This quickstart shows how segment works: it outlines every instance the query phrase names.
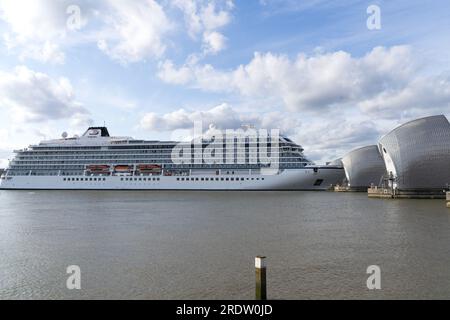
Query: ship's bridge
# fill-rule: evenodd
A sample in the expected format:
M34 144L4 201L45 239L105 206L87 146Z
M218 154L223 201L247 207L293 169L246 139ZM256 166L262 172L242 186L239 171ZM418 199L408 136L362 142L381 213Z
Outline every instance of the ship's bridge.
M106 127L89 127L85 133L84 132L83 137L110 137L108 130Z

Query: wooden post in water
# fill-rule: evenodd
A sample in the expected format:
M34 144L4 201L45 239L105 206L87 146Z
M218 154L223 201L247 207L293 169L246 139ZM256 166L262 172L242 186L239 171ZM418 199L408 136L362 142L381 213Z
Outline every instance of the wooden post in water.
M450 208L450 191L447 191L446 194L446 204L447 208Z
M256 300L266 300L267 298L266 281L266 271L265 256L257 256L255 259L255 265L256 283L256 287L255 294Z

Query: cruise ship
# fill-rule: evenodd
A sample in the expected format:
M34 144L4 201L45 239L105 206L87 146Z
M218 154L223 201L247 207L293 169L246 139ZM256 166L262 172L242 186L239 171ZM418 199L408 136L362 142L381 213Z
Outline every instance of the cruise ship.
M345 175L341 165L316 165L304 156L302 147L285 136L279 135L276 141L268 139L268 145L263 147L261 138L242 138L224 135L220 140L215 137L203 138L187 142L139 140L128 137L115 137L110 135L106 127L91 127L81 136L68 137L65 132L60 139L48 140L21 150L15 150L15 156L1 176L0 189L31 190L325 190L341 182ZM263 153L277 155L276 160L269 163ZM181 158L174 157L177 153Z

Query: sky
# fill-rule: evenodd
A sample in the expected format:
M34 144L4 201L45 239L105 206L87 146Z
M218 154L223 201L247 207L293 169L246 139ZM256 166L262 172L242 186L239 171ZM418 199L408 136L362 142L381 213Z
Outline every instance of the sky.
M57 138L65 131L71 136L82 134L89 126L106 124L111 134L153 140L171 139L193 126L193 122L201 120L206 127L213 123L218 129L236 129L247 123L265 129L277 129L305 148L305 156L319 163L333 160L358 147L377 143L379 138L400 124L421 117L439 114L450 115L450 2L446 0L425 1L287 0L0 0L0 167L6 167L14 149L21 149L44 139Z

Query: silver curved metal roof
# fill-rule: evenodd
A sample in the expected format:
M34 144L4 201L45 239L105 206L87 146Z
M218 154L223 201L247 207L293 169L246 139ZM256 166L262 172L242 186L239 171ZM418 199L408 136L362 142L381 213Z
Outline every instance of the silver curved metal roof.
M404 124L398 127L380 139L378 144L379 150L385 162L387 171L392 173L395 178L395 182L398 189L425 189L444 188L450 181L450 124L445 116L439 115L417 119Z
M356 149L346 154L342 159L347 180L350 187L368 187L372 184L375 185L379 185L381 179L385 172L385 165L376 145L368 146Z

